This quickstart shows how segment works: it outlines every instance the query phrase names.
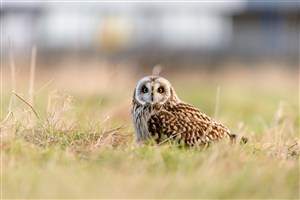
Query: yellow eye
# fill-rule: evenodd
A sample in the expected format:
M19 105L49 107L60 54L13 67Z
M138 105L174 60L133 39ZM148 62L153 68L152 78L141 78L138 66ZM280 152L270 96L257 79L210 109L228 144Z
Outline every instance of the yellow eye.
M163 93L164 92L164 88L163 87L159 87L157 90L158 93Z
M145 93L147 93L148 92L148 88L145 86L142 87L142 92Z

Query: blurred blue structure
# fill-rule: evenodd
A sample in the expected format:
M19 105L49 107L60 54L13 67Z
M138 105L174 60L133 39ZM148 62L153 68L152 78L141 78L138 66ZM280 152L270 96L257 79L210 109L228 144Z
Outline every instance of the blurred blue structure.
M1 10L2 40L3 60L8 56L8 42L10 37L17 56L27 56L33 45L37 45L39 52L39 56L75 52L87 55L132 56L157 61L164 58L176 62L176 59L202 59L202 60L231 58L254 59L284 59L295 62L299 61L299 2L261 2L242 1L238 2L225 2L171 3L56 3L42 2L38 3L15 3L3 2Z

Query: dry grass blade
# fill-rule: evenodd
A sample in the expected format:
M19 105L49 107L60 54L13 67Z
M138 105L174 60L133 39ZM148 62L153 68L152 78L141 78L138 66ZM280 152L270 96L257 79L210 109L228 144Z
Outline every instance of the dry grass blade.
M10 111L9 109L8 113L4 119L3 119L0 127L4 126L3 125L4 123L5 125L5 123L8 119L12 113L11 109Z
M15 60L13 52L13 49L11 40L9 38L9 57L11 72L11 78L12 90L15 91L16 89L16 84L15 75L16 73ZM9 110L11 110L12 106L13 108L15 104L15 100L14 96L11 96L11 100L12 99L9 105L8 111Z
M52 83L55 79L56 78L52 78L51 80L47 82L44 86L35 93L34 93L33 97L35 97L37 95Z
M158 144L157 146L159 146L163 144L168 141L169 141L173 138L183 133L181 132L178 133L166 139Z
M155 76L160 76L162 70L162 66L159 64L158 64L154 66L152 70L152 75Z
M35 93L34 93L33 97L37 96L37 95L50 85L55 79L54 78L49 81L40 89ZM5 119L9 117L9 115L18 109L18 106L17 108L11 109L9 109L9 113L7 115ZM24 102L19 106L23 106L21 105L26 104L26 101L22 101Z
M30 70L30 75L29 86L28 97L28 101L32 106L34 102L33 102L34 86L35 69L36 65L36 57L37 49L35 45L32 49L31 61Z
M218 118L219 106L220 92L220 86L218 86L217 89L216 100L215 111L214 118L217 119Z
M38 119L40 119L37 113L33 107L31 106L33 105L31 105L24 99L18 94L14 91L11 92L18 97L20 99L31 108L31 109L34 113Z

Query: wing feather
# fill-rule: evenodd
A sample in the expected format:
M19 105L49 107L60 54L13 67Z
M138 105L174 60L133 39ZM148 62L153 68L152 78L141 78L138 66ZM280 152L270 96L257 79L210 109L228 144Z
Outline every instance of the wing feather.
M191 146L210 143L211 141L218 140L224 138L230 139L230 131L223 125L217 122L213 119L209 117L202 112L198 109L186 103L181 102L175 105L170 105L166 104L163 109L159 112L151 116L148 122L148 126L149 132L153 139L158 143L168 138L175 140L180 143L184 143L187 145Z

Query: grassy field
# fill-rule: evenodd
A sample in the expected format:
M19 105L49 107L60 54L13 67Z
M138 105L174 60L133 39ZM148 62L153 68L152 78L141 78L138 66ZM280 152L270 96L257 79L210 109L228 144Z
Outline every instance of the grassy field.
M4 68L2 72L1 131L1 197L5 199L10 198L179 198L266 198L299 199L299 129L298 74L277 68L266 68L254 71L249 70L239 71L227 68L223 71L212 73L196 72L166 73L161 74L171 81L181 99L194 105L225 124L233 131L249 138L249 142L244 145L231 145L219 143L205 149L179 149L168 144L159 147L147 146L140 147L135 145L130 115L130 108L132 92L136 82L143 74L122 69L112 70L108 67L92 68L66 68L49 71L37 70L34 87L36 91L32 105L35 112L22 100L28 101L28 84L29 76L26 69L16 75L16 94L11 93L12 87L9 68ZM215 97L219 86L219 98Z

